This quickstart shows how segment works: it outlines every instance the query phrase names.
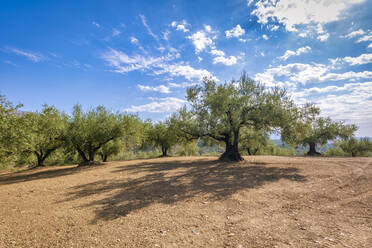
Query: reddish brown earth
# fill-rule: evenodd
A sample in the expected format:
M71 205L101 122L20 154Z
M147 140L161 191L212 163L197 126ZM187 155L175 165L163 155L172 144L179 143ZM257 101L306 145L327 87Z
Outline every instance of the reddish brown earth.
M17 173L0 175L0 247L372 247L372 158L318 158L257 156L247 158L244 162L232 164L221 163L210 157L180 158L167 158L108 163L101 166L78 168L74 166L46 168Z

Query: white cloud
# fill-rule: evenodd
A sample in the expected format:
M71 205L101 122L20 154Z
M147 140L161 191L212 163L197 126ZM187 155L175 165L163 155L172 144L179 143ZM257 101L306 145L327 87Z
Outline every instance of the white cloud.
M198 56L198 61L200 62L204 59L202 57Z
M294 56L299 56L300 54L307 53L311 50L311 47L307 46L299 48L295 51L287 50L284 55L280 57L283 60L287 60L289 57Z
M343 60L351 65L354 65L367 64L372 62L372 53L368 53L370 54L363 54L357 57L344 57Z
M92 24L99 28L100 26L101 25L96 22L94 21L93 20Z
M139 42L137 38L132 36L131 38L130 36L130 42L133 44L139 44Z
M165 74L169 74L172 76L177 76L184 77L189 80L201 80L205 77L209 77L218 82L218 80L213 74L208 71L204 69L196 69L190 66L181 63L169 64L168 62L175 59L179 57L179 54L169 54L166 56L155 57L138 55L130 56L123 52L114 49L110 49L101 56L108 64L110 66L114 68L114 72L123 74L132 71L140 70L143 71L150 71L157 75Z
M237 58L235 56L231 56L227 58L227 57L222 56L218 56L213 59L213 64L221 63L227 66L229 66L233 65L237 63Z
M37 63L46 58L43 56L37 53L27 52L23 50L16 48L8 48L7 51L11 53L25 57L30 60Z
M182 22L173 21L171 24L172 27L176 28L176 30L179 30L184 32L188 32L191 31L187 28L192 26L186 22L188 21L184 20L180 21Z
M354 31L346 35L342 36L339 37L343 38L347 38L350 39L356 37L356 36L360 36L365 34L365 31L363 29L359 29L359 30Z
M208 71L204 69L196 69L190 66L191 65L175 64L162 64L158 66L162 69L154 72L156 74L161 74L168 73L172 76L182 76L189 80L191 80L196 79L201 80L205 77L211 78L216 81L219 81L213 74Z
M259 23L266 24L271 20L276 21L284 25L287 31L298 31L299 26L313 26L319 24L323 25L324 24L340 20L343 16L344 11L348 9L352 5L364 2L364 0L336 0L338 1L322 0L313 1L305 0L280 0L276 1L260 0L255 4L256 9L251 13L257 16Z
M224 56L225 55L224 51L216 49L212 49L210 53L213 55L220 56Z
M113 37L118 36L121 32L122 31L118 31L120 30L114 28L112 31L112 35Z
M329 37L329 33L325 33L325 34L320 35L316 38L322 42L326 41Z
M163 32L163 39L165 40L169 40L170 31L169 30L165 30L167 31Z
M226 37L228 38L235 37L239 37L245 34L245 30L241 28L241 27L238 23L238 25L230 30L226 30L225 33Z
M262 37L264 40L268 40L270 38L265 34L263 34Z
M199 31L186 38L191 39L195 47L195 52L198 53L199 53L209 47L213 46L214 44L213 40L203 31Z
M284 78L286 80L295 84L299 83L303 84L314 83L318 83L330 81L337 81L346 80L355 81L361 79L367 79L372 78L372 71L368 71L356 72L350 71L342 73L334 73L329 71L333 66L328 66L321 64L314 64L292 63L293 64L282 65L272 68L267 69L262 73L257 73L254 79L266 85L275 85L275 82L280 81Z
M213 33L212 29L210 25L204 25L205 32L206 31L209 33Z
M370 92L372 92L372 82L360 82L356 83L349 83L339 86L334 85L323 88L319 88L315 87L294 93L295 98L299 101L307 102L306 97L310 97L311 101L316 103L321 109L324 116L329 116L334 119L339 120L345 120L351 123L367 126L372 122L372 100Z
M142 23L145 27L148 32L148 34L154 38L155 40L159 40L157 36L157 35L154 34L151 29L147 23L146 17L144 15L140 14L139 16L140 16Z
M357 40L357 43L368 41L372 41L372 34L368 35L363 36Z
M370 43L367 48L368 48L372 49L372 43Z
M154 101L147 104L141 105L134 105L127 109L126 110L126 111L131 112L150 112L155 113L168 112L172 112L182 107L186 102L185 100L173 97L168 97L164 98L158 98Z
M169 83L169 87L176 88L185 88L193 86L198 84L197 83L193 83L185 82L183 83Z
M138 83L138 88L142 91L151 91L163 93L167 94L171 93L170 89L168 89L170 88L164 85L154 86L156 87L150 86L146 86L139 84Z

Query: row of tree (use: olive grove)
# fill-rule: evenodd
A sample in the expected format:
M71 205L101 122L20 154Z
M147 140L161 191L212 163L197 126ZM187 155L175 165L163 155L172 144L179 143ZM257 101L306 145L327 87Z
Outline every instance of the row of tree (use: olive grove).
M364 155L372 151L372 142L368 139L357 140L353 136L357 129L356 125L349 125L319 116L319 109L310 103L300 107L288 96L285 90L278 88L266 88L249 78L243 73L239 80L233 80L229 83L219 84L207 77L202 84L187 89L187 99L189 103L163 122L153 123L148 120L143 121L138 116L124 113L114 113L101 106L83 112L81 105L76 105L71 115L66 114L51 106L44 105L40 112L20 112L21 105L14 105L3 96L0 97L0 159L4 162L13 160L20 156L33 156L38 166L43 165L45 160L57 150L63 148L64 152L78 153L82 165L94 164L98 155L104 162L110 156L124 149L137 151L145 148L157 147L161 150L162 156L167 156L172 146L179 145L186 147L191 144L196 145L197 140L202 139L205 144L223 145L225 150L219 159L227 161L237 161L242 160L241 152L246 151L250 156L265 149L270 144L269 135L275 132L281 135L282 141L294 147L304 145L309 147L308 155L320 155L316 150L316 145L324 145L331 141L336 141L336 145L345 152L353 156Z

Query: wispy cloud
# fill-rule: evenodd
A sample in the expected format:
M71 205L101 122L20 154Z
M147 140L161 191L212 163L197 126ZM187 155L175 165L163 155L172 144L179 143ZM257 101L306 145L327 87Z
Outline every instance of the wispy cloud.
M101 25L98 23L94 21L93 20L92 24L97 27L100 28Z
M22 56L32 61L37 63L45 59L45 57L38 53L30 52L26 51L16 48L9 48L5 50L11 53L13 53L17 55Z
M144 15L140 14L139 16L140 16L143 26L144 25L148 32L148 34L152 36L155 40L159 40L158 36L153 33L151 29L147 23L146 17Z
M132 71L138 70L145 71L149 71L156 75L169 74L172 76L179 76L184 77L189 80L193 80L195 79L200 80L206 77L210 77L216 80L219 80L210 73L210 72L204 69L195 69L194 67L180 63L168 63L171 61L179 57L179 54L169 54L166 56L155 57L147 56L146 57L139 55L130 56L123 52L113 49L111 49L103 54L102 53L102 58L107 61L110 66L114 68L114 72L121 73L126 73Z

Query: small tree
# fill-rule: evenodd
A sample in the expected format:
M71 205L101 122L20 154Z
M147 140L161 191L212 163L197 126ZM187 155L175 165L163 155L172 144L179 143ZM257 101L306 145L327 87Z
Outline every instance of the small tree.
M196 137L208 137L225 144L225 152L221 155L220 160L235 161L243 160L239 152L239 146L240 132L243 127L261 130L262 129L271 131L276 128L280 128L288 122L287 120L290 116L293 103L287 96L285 91L277 88L273 89L267 89L249 78L244 73L238 81L233 80L229 83L218 85L212 79L204 79L204 84L200 86L196 86L192 87L187 90L187 98L191 106L190 112L185 109L181 110L179 114L183 126L182 131Z
M353 157L359 156L368 155L369 152L372 152L372 143L370 139L366 137L365 138L361 138L359 141L355 138L351 138L346 140L341 141L338 145L343 151L349 154Z
M247 128L242 129L240 140L241 138L241 144L240 149L245 150L247 151L248 155L256 155L258 151L263 150L268 144L269 140L269 136L267 133L260 130L254 130Z
M287 129L282 133L282 137L286 142L290 144L301 145L309 145L309 150L307 154L308 156L320 155L320 153L316 151L316 145L325 145L329 141L334 140L338 138L345 139L352 136L357 129L356 125L347 125L342 122L333 122L330 118L318 117L320 112L318 108L311 104L306 104L298 113L296 123L287 126Z
M74 147L77 151L82 160L81 165L95 164L95 155L101 147L110 141L121 137L123 133L122 116L117 114L111 113L102 106L98 106L96 109L92 109L84 113L80 105L75 105L74 108L73 114L68 124L67 133L66 137L68 144Z
M114 139L116 140L112 140L103 145L98 152L99 155L101 156L102 162L107 162L108 157L111 156L118 154L123 147L123 144L121 140L119 139Z
M168 156L168 152L171 147L177 143L177 136L175 132L175 131L170 124L169 120L165 122L160 122L154 125L148 132L148 139L157 147L161 149L162 155L160 156L164 157Z
M52 106L44 105L41 112L31 112L23 114L20 118L21 118L27 130L24 137L24 152L30 153L36 156L37 160L36 166L44 166L44 161L57 149L62 146L64 142L64 138L65 130L67 122L67 116L59 112L56 108Z

